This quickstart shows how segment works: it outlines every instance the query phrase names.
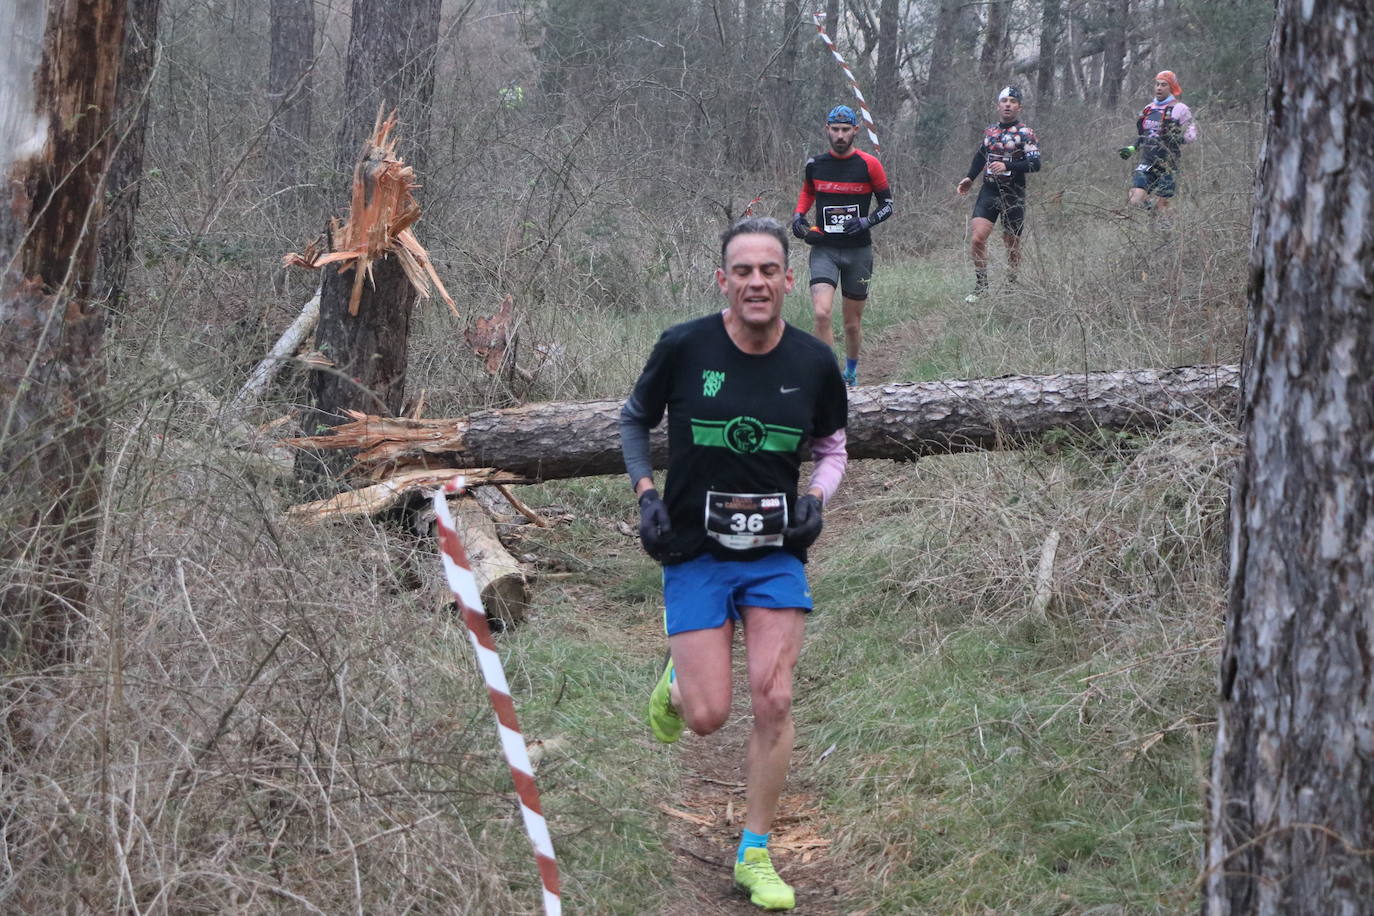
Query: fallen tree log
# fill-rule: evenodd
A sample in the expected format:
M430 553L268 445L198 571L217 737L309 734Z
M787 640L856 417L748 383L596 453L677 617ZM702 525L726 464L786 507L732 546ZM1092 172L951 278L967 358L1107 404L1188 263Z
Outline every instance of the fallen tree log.
M1176 420L1233 417L1240 389L1238 366L1219 365L891 384L853 388L849 395L848 449L850 458L911 460L922 456L980 450L1017 449L1055 432L1099 430L1133 432L1156 430ZM357 450L354 472L377 480L410 468L496 468L535 480L622 473L617 418L624 399L616 399L535 404L516 408L481 411L459 419L382 418L350 411L353 421L338 426L330 434L288 441L298 447ZM652 437L655 467L665 466L666 437L661 426Z

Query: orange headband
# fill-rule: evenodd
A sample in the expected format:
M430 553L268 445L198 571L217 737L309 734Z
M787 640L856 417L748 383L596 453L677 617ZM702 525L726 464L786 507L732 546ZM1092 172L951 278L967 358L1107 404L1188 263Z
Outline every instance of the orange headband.
M1155 79L1165 81L1168 85L1172 94L1176 97L1181 97L1182 93L1181 87L1174 72L1170 70L1163 70L1156 75Z

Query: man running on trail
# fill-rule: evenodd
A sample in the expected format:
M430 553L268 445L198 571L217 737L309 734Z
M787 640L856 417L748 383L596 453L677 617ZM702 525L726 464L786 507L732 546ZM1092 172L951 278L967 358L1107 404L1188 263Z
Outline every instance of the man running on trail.
M1154 196L1154 210L1162 213L1176 192L1176 177L1180 164L1182 145L1194 142L1197 138L1197 127L1190 109L1180 99L1183 91L1173 71L1165 70L1155 75L1154 96L1136 121L1137 137L1133 144L1121 148L1118 152L1122 159L1128 159L1139 150L1140 160L1134 170L1127 203L1132 206L1146 206L1147 196Z
M956 186L958 195L967 196L974 179L981 173L983 184L974 205L971 220L971 256L975 271L975 287L964 301L975 302L988 290L987 259L987 243L999 215L1003 221L1003 238L1008 260L1008 283L1015 283L1021 260L1021 235L1024 223L1026 194L1026 175L1040 170L1041 156L1035 132L1019 120L1022 103L1022 93L1018 86L1006 86L996 98L999 122L986 128L981 142L973 157L968 173Z
M792 223L793 235L812 246L809 265L815 336L831 348L834 344L831 315L836 287L841 290L846 356L844 380L851 387L857 384L857 368L861 345L861 319L873 271L873 257L870 229L893 215L892 197L885 171L877 158L853 147L858 128L858 118L850 106L838 105L826 115L826 134L831 150L808 160ZM809 225L807 213L815 204L817 220ZM870 213L870 198L877 200L878 208Z
M737 622L743 625L753 720L745 764L747 811L734 870L735 881L764 909L792 909L795 893L775 872L766 846L793 748L792 683L807 614L813 605L803 563L822 526L822 509L842 478L845 466L846 389L832 352L816 339L781 319L782 299L793 287L785 228L773 219L747 218L722 234L722 259L715 276L728 306L721 312L670 327L662 334L620 415L624 460L640 506L640 538L647 553L662 564L669 656L650 698L647 717L654 737L670 744L678 739L685 725L701 736L723 726L731 708L733 635ZM648 434L667 411L669 453L664 498L655 490ZM801 450L808 442L815 467L806 491L797 495Z

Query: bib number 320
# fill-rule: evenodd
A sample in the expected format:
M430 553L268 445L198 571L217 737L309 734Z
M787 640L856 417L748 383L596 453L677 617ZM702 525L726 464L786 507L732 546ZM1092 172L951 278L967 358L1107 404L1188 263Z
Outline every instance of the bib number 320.
M707 535L729 549L744 550L764 546L782 546L783 533L788 521L787 503L784 493L758 494L739 494L708 491L706 501L706 529Z

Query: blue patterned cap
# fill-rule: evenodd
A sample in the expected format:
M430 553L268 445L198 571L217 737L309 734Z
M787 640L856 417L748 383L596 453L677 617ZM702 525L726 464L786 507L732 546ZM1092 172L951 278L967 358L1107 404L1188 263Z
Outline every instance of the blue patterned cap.
M833 124L843 123L858 126L858 119L853 109L845 105L838 105L831 109L826 117L826 124Z

